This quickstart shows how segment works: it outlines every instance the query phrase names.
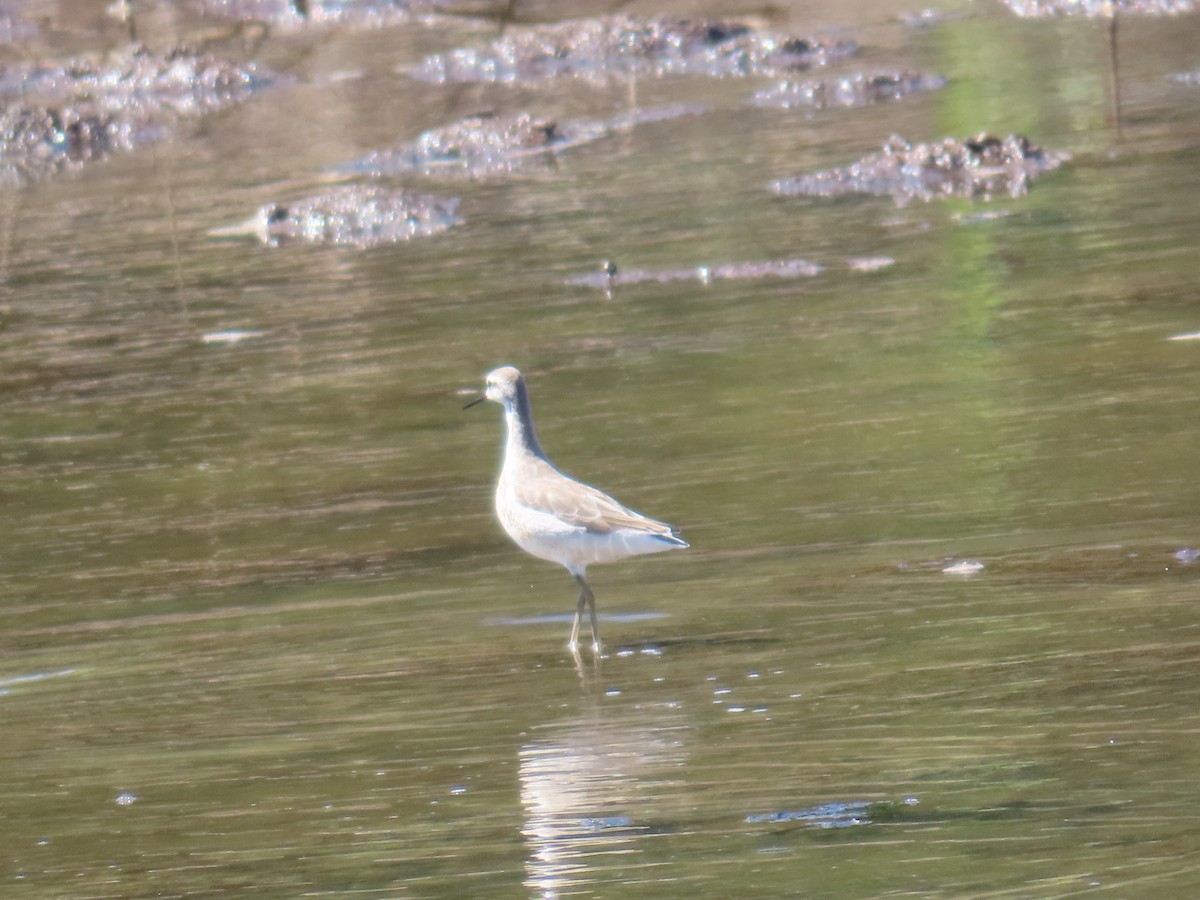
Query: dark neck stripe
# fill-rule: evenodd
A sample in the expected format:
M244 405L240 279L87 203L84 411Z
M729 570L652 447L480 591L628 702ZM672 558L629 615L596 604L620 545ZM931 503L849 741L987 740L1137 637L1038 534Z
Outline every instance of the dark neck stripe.
M516 395L513 413L506 417L511 439L515 438L519 445L528 451L540 457L546 458L537 437L533 422L530 402L525 382L521 378L516 385Z

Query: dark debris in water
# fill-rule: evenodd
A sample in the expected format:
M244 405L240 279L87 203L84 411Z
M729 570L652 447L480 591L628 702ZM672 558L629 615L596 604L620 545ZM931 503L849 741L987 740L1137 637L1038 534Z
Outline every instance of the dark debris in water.
M613 76L629 74L665 75L682 74L722 77L778 75L805 70L854 53L858 48L853 42L827 41L812 37L776 34L741 21L694 18L609 16L574 20L543 26L514 28L482 49L465 48L429 56L420 65L403 70L416 79L438 83L483 82L531 83L562 76L575 76L601 81Z
M1025 18L1065 17L1110 18L1116 15L1157 16L1168 16L1194 12L1197 8L1196 0L1000 0L1013 14Z
M371 186L347 186L333 189L288 203L265 204L249 221L227 228L215 229L209 233L219 237L251 235L270 246L297 241L364 248L437 234L460 222L457 213L458 199L437 197L409 191Z
M859 73L839 77L798 81L786 80L755 94L752 103L766 107L823 109L833 107L862 107L901 99L911 94L942 89L948 81L943 77L904 72L883 72Z
M797 810L781 810L747 815L745 821L750 824L785 824L798 823L804 826L821 829L845 828L897 820L909 814L905 811L920 804L919 798L910 795L899 801L836 801L809 808Z
M851 801L849 802L834 802L807 809L797 810L785 810L747 815L745 821L750 824L774 824L797 823L811 827L823 829L842 828L871 824L870 813L874 804L868 801Z
M715 281L729 281L773 278L790 279L814 277L826 271L826 267L804 259L792 259L736 262L672 269L621 269L612 261L603 261L595 271L565 279L567 285L600 289L610 294L617 287L648 283L664 284L682 281L689 281L707 285ZM895 259L885 256L848 257L843 263L847 270L859 273L875 272L895 264Z
M661 109L637 110L606 120L558 120L525 112L504 114L482 113L469 116L455 123L425 132L412 142L388 150L376 151L344 168L358 173L385 176L409 173L442 174L482 177L506 174L539 163L548 163L557 154L640 124L703 112L706 108L698 105L680 105Z
M602 263L597 271L567 279L566 284L611 291L614 287L644 283L667 283L679 281L694 281L705 285L717 280L735 280L765 278L787 278L810 277L817 275L824 270L820 265L801 259L785 259L754 262L739 262L689 268L647 270L643 269L623 270L608 260Z
M591 817L583 819L580 824L585 831L594 832L607 831L617 829L628 829L634 826L633 820L626 816L608 816L604 817Z
M0 96L11 98L0 114L0 181L11 185L34 181L159 140L179 122L243 101L254 91L271 83L274 78L250 65L240 65L178 47L161 54L136 45L108 55L82 57L51 65L16 65L0 72Z
M912 200L929 200L955 197L989 199L994 195L1023 196L1037 174L1059 167L1070 155L1044 150L1018 134L1003 137L981 134L964 140L949 138L926 144L911 144L897 135L890 138L880 150L850 165L772 182L771 189L779 194L827 197L855 193L892 197L900 207Z

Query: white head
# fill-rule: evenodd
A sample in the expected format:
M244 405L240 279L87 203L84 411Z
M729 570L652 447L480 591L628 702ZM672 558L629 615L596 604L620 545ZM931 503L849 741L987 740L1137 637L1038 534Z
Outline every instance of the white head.
M487 373L484 394L464 407L469 408L487 399L504 406L509 442L521 445L530 452L544 457L534 428L528 394L524 379L519 370L511 366L504 366Z
M469 403L463 409L469 408L488 399L503 406L508 410L518 410L528 407L528 396L523 377L517 368L510 366L504 366L487 373L484 394Z
M511 366L504 366L487 373L484 398L500 404L506 407L510 407L518 402L520 398L526 391L524 380L519 370Z

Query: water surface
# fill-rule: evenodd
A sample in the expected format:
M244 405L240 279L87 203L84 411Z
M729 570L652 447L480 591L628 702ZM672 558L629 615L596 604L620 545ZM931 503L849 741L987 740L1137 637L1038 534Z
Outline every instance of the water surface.
M181 137L6 196L0 304L0 710L0 894L50 898L389 896L1066 896L1102 889L1120 896L1190 896L1198 889L1200 640L1197 531L1200 354L1198 301L1200 90L1167 77L1199 66L1200 19L1120 21L1115 68L1108 22L1026 22L979 3L933 27L910 29L879 5L787 14L796 30L837 27L863 44L866 62L944 74L946 88L863 110L775 110L750 103L763 80L678 79L599 86L430 86L401 79L394 67L486 36L489 24L274 34L258 48L227 45L297 77ZM436 237L368 250L230 242L207 235L265 203L319 189L328 169L487 107L606 119L631 107L694 102L711 112L614 134L513 179L410 183L460 197L464 224ZM501 429L494 406L461 412L462 393L503 362L526 371L543 444L561 467L682 528L693 549L593 571L607 654L578 673L564 648L575 594L568 575L511 547L489 514ZM777 198L769 181L856 160L897 132L914 141L982 132L1018 133L1074 157L1021 198L896 205L889 198ZM609 259L634 270L797 258L825 266L816 277L636 283L605 293L564 283ZM191 22L160 15L153 39L186 37ZM845 261L871 255L896 263L856 273ZM943 572L963 560L984 564L974 576ZM48 34L50 51L79 40Z

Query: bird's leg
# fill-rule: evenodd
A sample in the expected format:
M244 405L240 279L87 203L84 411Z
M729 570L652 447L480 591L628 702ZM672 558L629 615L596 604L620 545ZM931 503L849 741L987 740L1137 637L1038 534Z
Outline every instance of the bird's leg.
M574 618L570 638L568 644L568 648L573 655L578 655L578 633L582 615L585 605L585 594L581 592L577 602L577 607Z
M598 633L597 615L594 595L586 581L582 575L577 575L576 579L580 585L581 589L576 616L576 627L585 603L589 611L593 653L598 657L601 649Z

